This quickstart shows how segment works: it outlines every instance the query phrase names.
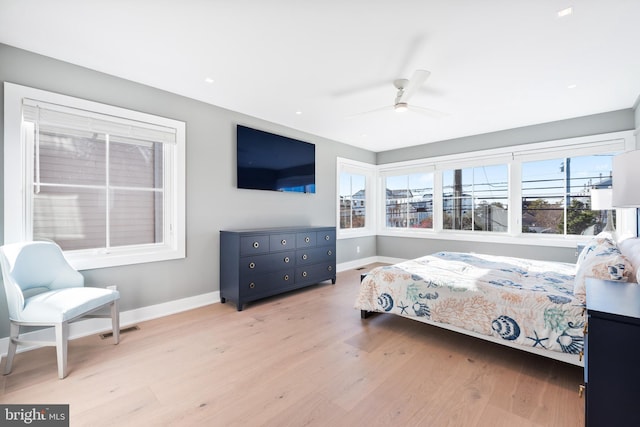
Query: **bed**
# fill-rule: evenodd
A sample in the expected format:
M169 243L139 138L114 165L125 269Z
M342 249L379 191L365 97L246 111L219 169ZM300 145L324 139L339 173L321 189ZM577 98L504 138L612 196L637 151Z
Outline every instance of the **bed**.
M576 275L582 282L586 276L596 276L602 271L601 278L626 281L631 279L632 268L611 239L594 239L583 250L576 264L533 260L471 253L441 252L392 265L376 267L364 275L355 304L365 319L373 312L389 313L448 329L580 366L584 365L582 353L584 347L585 303L584 287L576 287Z

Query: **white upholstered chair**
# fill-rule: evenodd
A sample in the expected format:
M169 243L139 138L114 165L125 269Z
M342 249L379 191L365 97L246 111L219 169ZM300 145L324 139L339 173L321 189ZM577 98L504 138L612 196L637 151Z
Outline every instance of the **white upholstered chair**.
M118 309L119 291L84 286L84 277L68 264L60 247L56 243L45 241L36 241L8 244L0 247L0 262L10 321L10 337L4 373L5 375L10 373L18 344L35 344L57 346L58 378L63 379L67 373L67 345L70 322L86 317L111 317L115 343L119 343L119 313ZM46 326L55 328L55 342L36 342L19 339L20 326ZM92 314L98 309L110 307L110 314Z

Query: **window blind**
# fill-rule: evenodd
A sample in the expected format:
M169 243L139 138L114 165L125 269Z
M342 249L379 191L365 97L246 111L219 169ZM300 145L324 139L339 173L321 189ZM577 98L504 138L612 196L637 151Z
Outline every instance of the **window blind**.
M163 243L163 206L163 144L177 144L177 131L170 127L23 98L22 113L24 125L35 123L34 146L33 237L53 239L65 250L77 250Z
M25 98L23 102L23 120L45 125L79 131L95 132L140 140L176 144L176 129L149 123L68 107Z
M554 158L552 157L557 154L560 159L560 157L568 157L583 156L607 153L618 153L625 150L625 140L621 138L606 140L585 142L568 145L562 145L535 150L523 150L513 153L513 158L517 160L528 161ZM566 150L572 150L571 155Z

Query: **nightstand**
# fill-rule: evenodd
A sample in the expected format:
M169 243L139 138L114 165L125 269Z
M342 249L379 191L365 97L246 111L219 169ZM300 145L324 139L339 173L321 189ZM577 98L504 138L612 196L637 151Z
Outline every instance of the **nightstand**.
M633 283L624 283L588 278L586 282L587 308L587 324L585 336L585 424L592 427L605 426L640 426L640 285Z

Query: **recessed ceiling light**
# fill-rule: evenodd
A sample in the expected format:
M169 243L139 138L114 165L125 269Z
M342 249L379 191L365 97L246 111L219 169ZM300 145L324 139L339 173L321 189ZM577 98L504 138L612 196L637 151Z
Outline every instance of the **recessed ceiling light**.
M569 89L573 89L577 87L577 85L575 84L571 84L566 87Z
M572 7L568 7L566 8L561 10L557 12L557 17L560 18L572 15L573 11Z
M209 77L208 77L204 79L205 82L209 84L213 83L214 81L214 79Z
M296 115L300 115L303 113L300 111L296 111L295 113Z

